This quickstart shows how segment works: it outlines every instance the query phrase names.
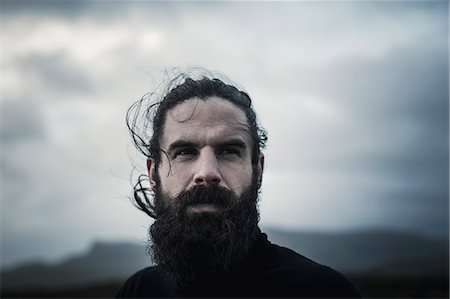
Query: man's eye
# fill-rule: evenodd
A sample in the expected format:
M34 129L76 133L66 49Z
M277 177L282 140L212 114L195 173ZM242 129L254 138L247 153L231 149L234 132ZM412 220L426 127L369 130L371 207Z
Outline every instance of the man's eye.
M240 151L235 149L223 149L219 151L218 154L224 156L240 156Z
M174 156L175 157L181 156L186 157L192 156L196 154L195 150L193 149L182 149L178 151L177 151Z

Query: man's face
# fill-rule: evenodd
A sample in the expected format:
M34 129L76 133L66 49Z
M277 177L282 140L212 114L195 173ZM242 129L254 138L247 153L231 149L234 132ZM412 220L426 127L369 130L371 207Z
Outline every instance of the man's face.
M251 138L245 113L235 105L224 99L213 97L204 101L196 98L187 100L168 111L165 121L163 133L160 142L162 153L158 171L159 181L155 176L155 164L149 159L148 167L151 183L154 187L158 182L161 191L169 198L174 199L181 193L198 185L216 184L231 191L237 198L250 185L254 168L252 164L252 150L253 142ZM189 207L187 212L191 214L217 212L220 208L212 203L200 203ZM263 168L263 158L261 154L256 170L256 177L260 180Z
M152 255L157 263L182 281L200 281L209 280L212 274L223 273L237 266L248 252L252 241L258 233L257 225L259 217L257 206L258 189L263 167L263 155L254 168L251 157L253 142L250 136L246 117L243 111L228 101L218 98L210 98L205 101L196 98L185 101L168 111L161 139L162 158L158 169L154 169L155 164L149 159L148 168L154 193L156 219L150 228Z

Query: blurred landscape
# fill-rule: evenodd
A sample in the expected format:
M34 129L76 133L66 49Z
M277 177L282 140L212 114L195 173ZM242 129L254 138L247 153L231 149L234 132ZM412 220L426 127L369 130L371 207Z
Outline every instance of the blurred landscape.
M449 294L449 252L448 239L443 238L439 239L417 234L391 231L371 230L342 233L324 233L300 232L264 229L273 243L288 247L320 263L330 266L343 273L353 281L364 297L391 298L448 298ZM127 277L151 263L150 259L145 252L145 244L121 242L95 242L87 252L69 257L59 262L29 262L1 270L1 298L101 298L113 297L118 289Z
M2 298L111 298L128 276L151 263L143 242L127 242L119 240L145 240L150 219L129 202L131 176L147 172L145 158L134 151L124 119L130 105L168 80L172 67L181 71L198 66L222 73L240 85L251 97L261 123L269 134L260 208L262 227L284 227L290 231L266 229L272 242L291 248L311 259L339 270L353 281L365 298L448 298L449 170L449 1L116 1L0 0L0 63L1 67L0 106L0 281Z

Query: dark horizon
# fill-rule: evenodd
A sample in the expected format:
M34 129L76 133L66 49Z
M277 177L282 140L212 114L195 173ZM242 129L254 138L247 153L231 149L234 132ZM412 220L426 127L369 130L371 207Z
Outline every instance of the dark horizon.
M383 235L406 235L408 236L422 238L433 241L449 241L449 234L428 234L410 230L406 230L383 228L348 229L348 230L333 231L325 230L296 230L291 228L287 228L271 226L262 226L260 231L267 233L270 241L271 233L284 234L292 234L311 235L328 237L341 236L352 236L372 234ZM0 265L0 270L4 271L9 270L29 264L39 264L52 266L72 258L89 252L94 247L99 244L134 244L142 246L146 246L148 242L144 240L140 241L129 238L115 239L99 238L92 241L87 247L80 251L69 253L63 256L56 257L52 259L39 257L29 258L4 265L5 264Z
M268 229L269 239L278 244L293 249L317 262L327 265L339 271L353 280L364 296L373 297L432 297L436 295L448 295L448 240L432 240L416 234L406 234L397 232L377 231L337 234L317 234L310 232L292 232ZM145 250L146 245L138 242L97 241L85 252L73 255L57 262L50 263L36 262L2 270L2 294L12 297L64 297L70 294L74 296L111 297L125 279L140 269L151 265L151 261Z

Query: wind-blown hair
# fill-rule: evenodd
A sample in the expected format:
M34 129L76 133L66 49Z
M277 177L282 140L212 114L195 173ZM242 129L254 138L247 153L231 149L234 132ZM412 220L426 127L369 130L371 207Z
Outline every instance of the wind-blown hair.
M252 163L255 169L258 162L261 151L264 148L267 141L267 134L265 130L259 126L256 114L252 106L252 101L246 92L239 90L235 87L225 83L221 80L216 78L211 78L204 75L199 79L194 79L185 74L182 74L177 76L169 82L164 92L160 96L155 92L144 95L141 99L134 103L128 110L126 116L126 120L129 131L136 147L139 151L154 163L156 172L161 161L161 153L164 153L160 146L160 143L164 128L166 116L169 110L189 99L196 98L203 100L207 100L211 97L218 97L228 101L235 105L245 113L248 123L246 126L253 142L252 151ZM143 174L138 177L138 181L134 186L133 203L139 209L156 219L154 211L154 204L151 199L153 190L143 185L143 181L148 180L148 175ZM158 172L156 176L158 179Z

